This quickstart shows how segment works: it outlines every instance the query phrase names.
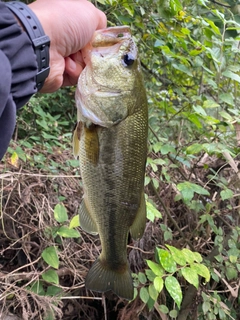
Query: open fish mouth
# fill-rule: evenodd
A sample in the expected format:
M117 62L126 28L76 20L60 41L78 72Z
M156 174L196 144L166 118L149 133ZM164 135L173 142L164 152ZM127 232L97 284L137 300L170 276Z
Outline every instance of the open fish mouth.
M123 40L131 38L130 27L126 26L120 26L118 27L114 27L108 28L104 30L97 30L95 33L94 40L93 38L92 46L95 48L105 46L103 47L113 46L113 45L123 41Z

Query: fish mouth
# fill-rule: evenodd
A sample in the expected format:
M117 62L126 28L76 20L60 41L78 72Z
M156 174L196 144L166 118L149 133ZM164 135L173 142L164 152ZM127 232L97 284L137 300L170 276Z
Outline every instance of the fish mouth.
M131 31L129 26L118 26L116 27L112 27L95 31L94 36L92 40L92 47L105 47L112 46L116 44L123 42L121 41L127 40L131 38Z

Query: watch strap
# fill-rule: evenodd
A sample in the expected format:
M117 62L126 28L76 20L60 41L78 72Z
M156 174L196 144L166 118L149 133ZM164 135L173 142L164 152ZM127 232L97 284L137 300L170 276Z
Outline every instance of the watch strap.
M42 27L40 22L34 12L25 4L21 2L17 1L13 1L5 3L8 8L15 14L22 24L29 37L31 41L36 55L38 67L38 71L36 77L36 86L38 91L43 87L45 79L48 77L50 71L49 62L49 55L50 39L45 33Z

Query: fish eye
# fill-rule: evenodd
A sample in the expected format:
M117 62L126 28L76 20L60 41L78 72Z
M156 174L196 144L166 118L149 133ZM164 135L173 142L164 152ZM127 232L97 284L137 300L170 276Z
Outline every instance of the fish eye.
M123 60L126 66L130 66L133 65L133 64L135 60L132 54L126 54L123 56Z

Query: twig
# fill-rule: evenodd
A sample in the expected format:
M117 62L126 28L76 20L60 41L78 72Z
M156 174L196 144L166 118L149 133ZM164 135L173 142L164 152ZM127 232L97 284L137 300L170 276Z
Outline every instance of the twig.
M107 320L107 314L106 301L104 293L102 295L102 302L104 309L104 320Z
M153 251L149 252L151 251L145 251L137 247L131 246L132 245L127 245L127 247L132 249L137 250L145 254L152 254L155 252Z
M102 297L97 297L81 296L64 296L66 297L61 297L61 300L65 300L70 299L70 300L75 299L81 299L96 300L102 300Z
M42 174L26 173L18 172L10 172L8 173L0 174L0 179L4 179L8 177L11 177L15 175L30 176L34 177L38 177L55 178L79 178L82 176L78 175L60 175Z

